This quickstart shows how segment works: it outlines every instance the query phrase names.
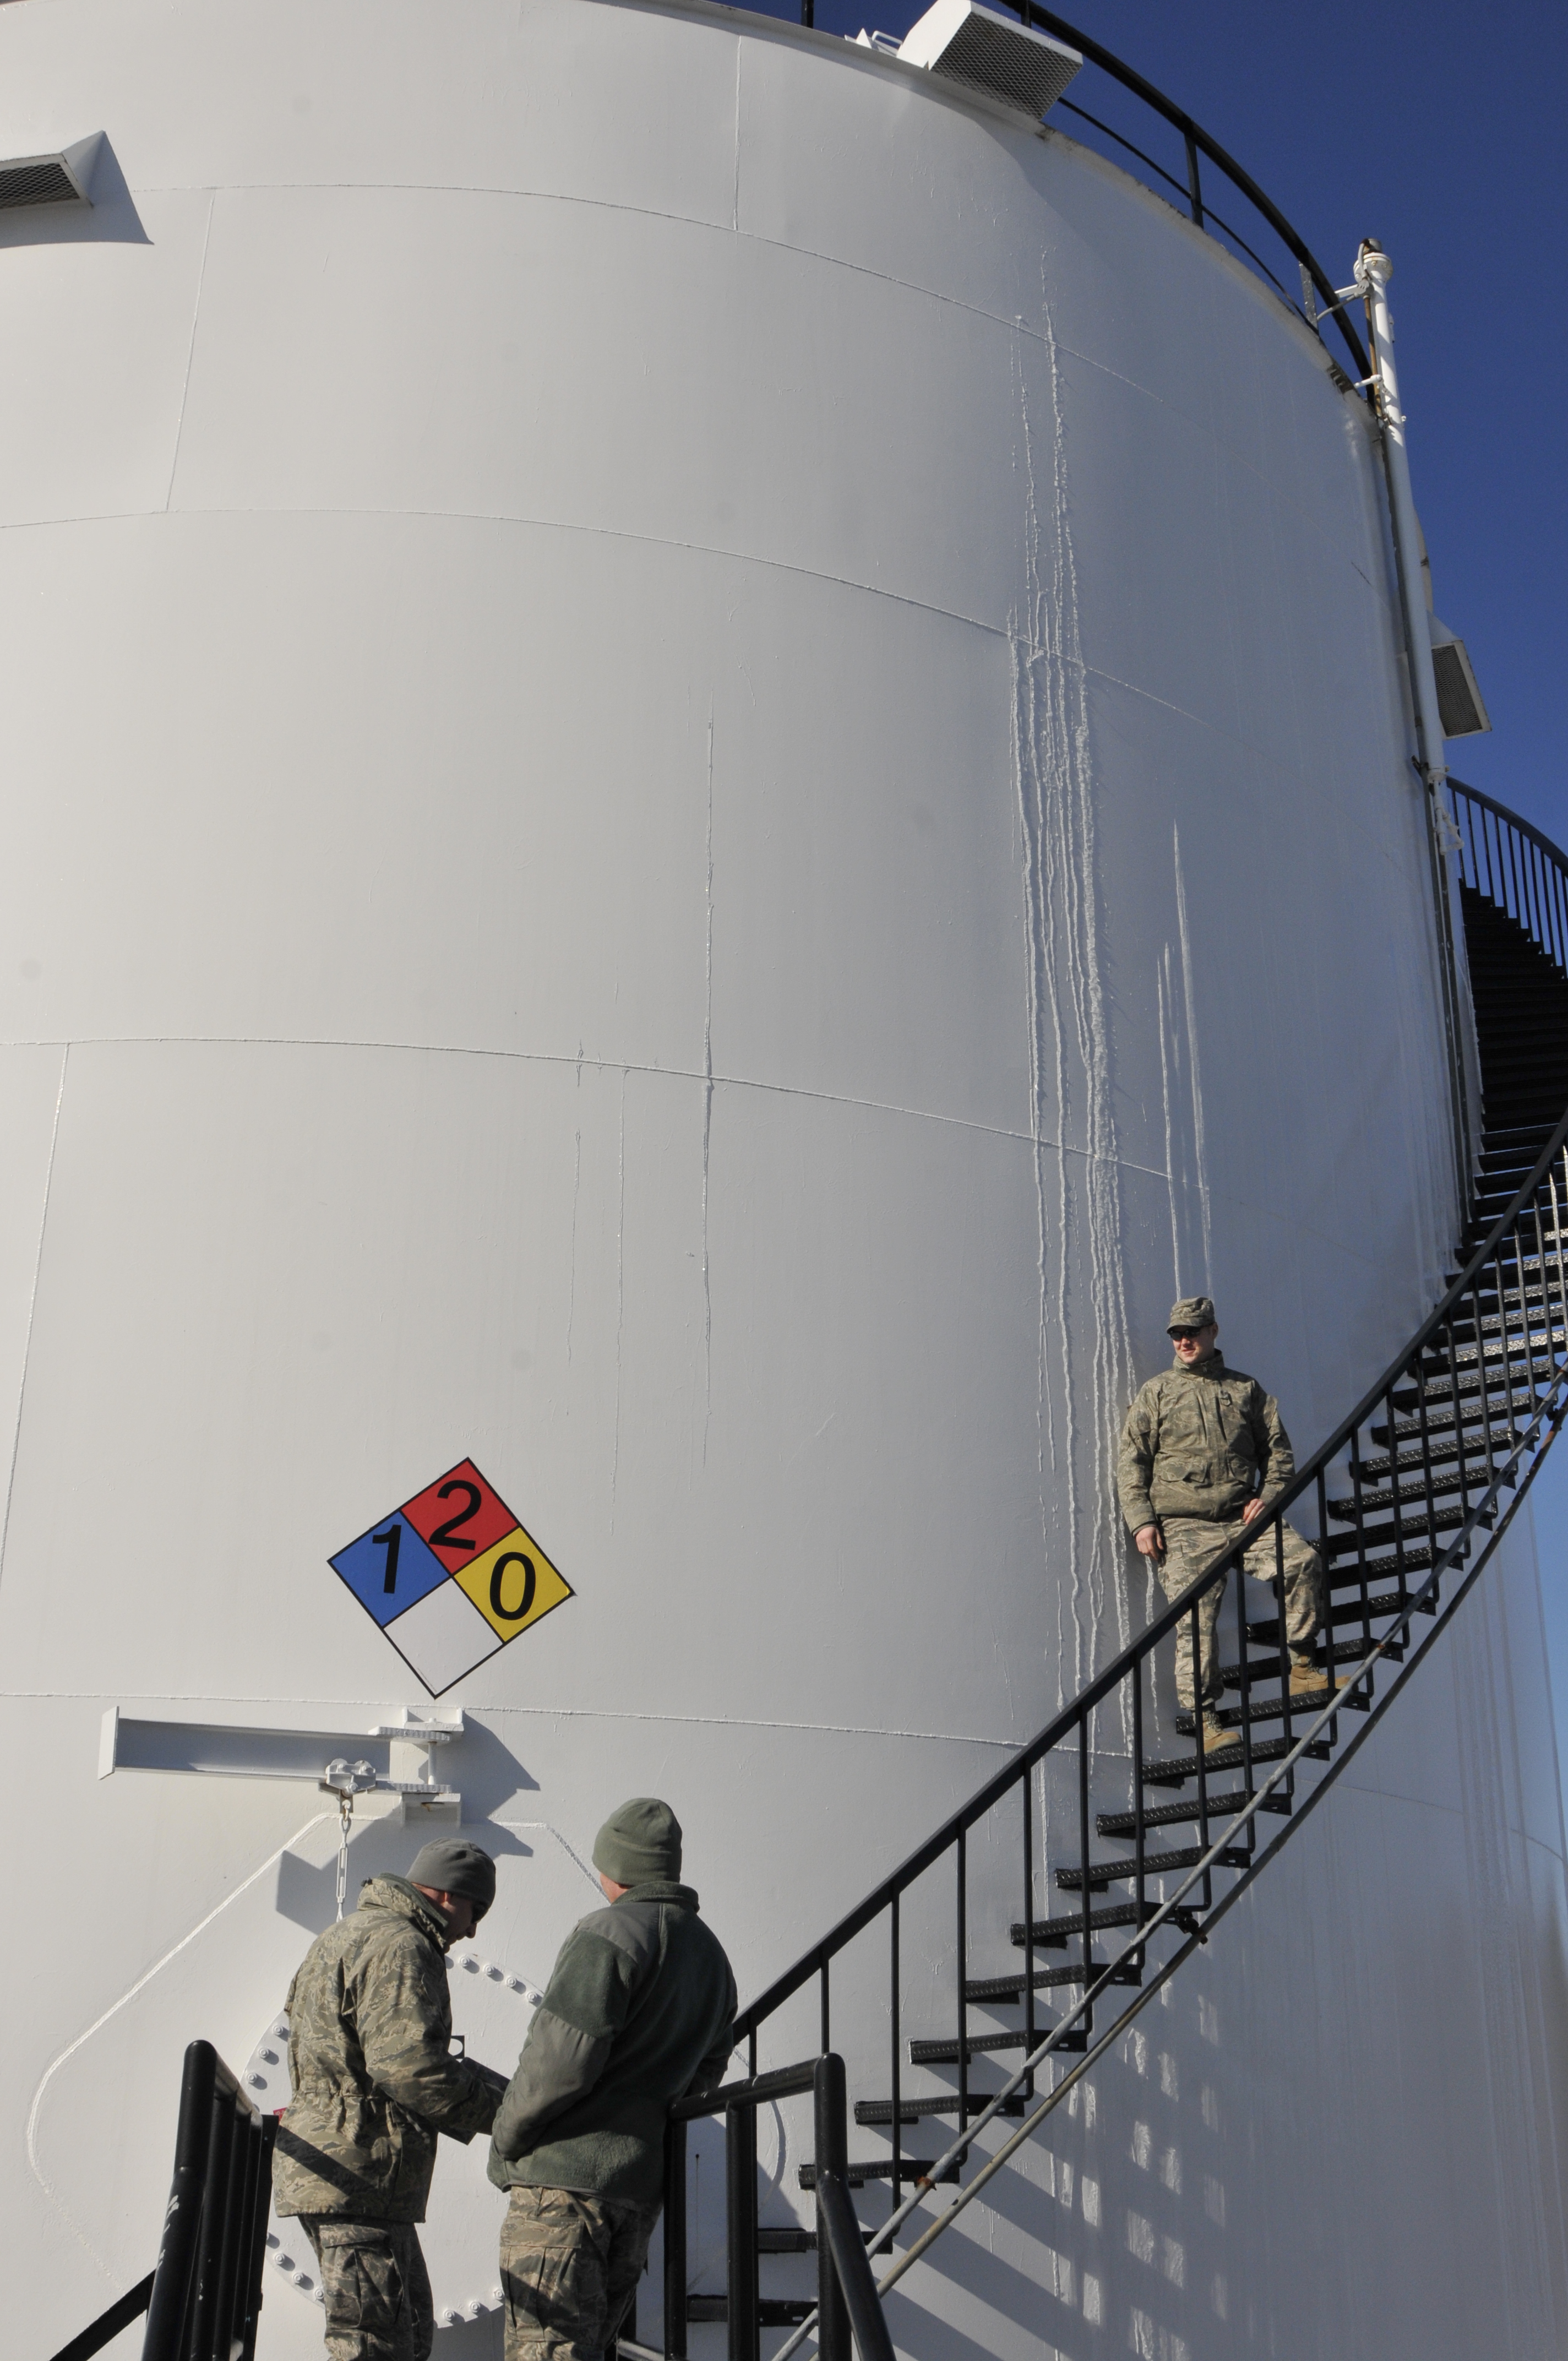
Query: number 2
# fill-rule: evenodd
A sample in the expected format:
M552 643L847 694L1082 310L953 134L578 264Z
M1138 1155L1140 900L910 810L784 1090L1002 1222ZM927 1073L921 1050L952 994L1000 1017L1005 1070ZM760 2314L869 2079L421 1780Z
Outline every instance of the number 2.
M383 1547L388 1551L383 1587L385 1595L395 1593L401 1531L400 1525L395 1524L385 1531L371 1534L372 1544Z
M459 1537L459 1528L470 1522L479 1511L482 1497L479 1488L466 1479L453 1479L440 1488L437 1497L443 1500L458 1492L467 1495L467 1507L452 1516L429 1537L432 1549L446 1546L471 1552L475 1546L473 1539Z

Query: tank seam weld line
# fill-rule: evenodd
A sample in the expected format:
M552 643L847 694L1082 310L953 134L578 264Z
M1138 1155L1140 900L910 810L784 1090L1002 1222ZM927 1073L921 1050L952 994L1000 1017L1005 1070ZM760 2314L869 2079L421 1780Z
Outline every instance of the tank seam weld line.
M0 1518L0 1578L3 1569L18 1456L34 1322L70 1051L70 1043L64 1043L47 1164L24 1337L13 1440L3 1514Z
M668 1066L649 1066L622 1059L469 1045L262 1036L154 1036L71 1037L67 1047L173 1047L277 1048L484 1059L560 1066L673 1080L802 1099L817 1104L888 1114L904 1119L932 1122L1036 1148L1045 1148L1090 1164L1103 1162L1171 1186L1172 1176L1163 1168L1146 1166L1128 1157L1103 1158L1079 1145L934 1110L914 1108L795 1085ZM1289 1224L1294 1232L1316 1238L1371 1266L1376 1259L1313 1224L1297 1220ZM17 1037L0 1040L0 1049L62 1046L54 1037ZM1288 1218L1263 1203L1251 1209L1281 1226ZM1215 1191L1223 1202L1247 1203L1222 1189Z
M773 1730L831 1735L851 1735L995 1748L1012 1752L1025 1741L1022 1738L853 1725L820 1724L762 1717L663 1713L628 1708L492 1704L474 1700L464 1707L466 1713L524 1714L543 1719L589 1719L703 1727ZM353 1708L379 1708L385 1702L377 1698L225 1697L207 1692L171 1696L168 1691L153 1692L115 1691L117 1701L138 1704L303 1708L317 1707L341 1712ZM0 1702L97 1702L107 1693L100 1689L71 1692L0 1688Z
M585 522L509 511L478 511L455 508L294 506L272 505L146 508L0 522L0 533L166 519L264 518L321 520L386 519L477 524L609 538L644 547L673 550L724 563L757 567L881 599L973 630L1026 652L1030 658L1055 657L1058 652L1047 644L1029 642L1010 626L883 586L768 555ZM1080 658L1061 658L1069 669L1123 690L1255 757L1277 760L1268 750L1141 685Z
M1016 314L1003 314L951 291L912 280L850 257L738 225L739 153L737 149L730 221L557 189L507 187L499 184L365 181L298 181L138 184L137 195L183 197L207 192L214 203L219 195L257 194L268 197L332 193L421 197L445 194L564 206L663 223L727 239L732 238L858 276L1025 336L1042 346L1050 346L1168 408L1175 408L1149 385ZM1269 477L1242 452L1234 453L1239 464L1266 483ZM1302 355L1327 378L1327 366L1318 362L1316 346L1308 346ZM1244 286L1261 285L1247 272ZM1196 417L1191 423L1217 439ZM1287 306L1287 315L1294 324L1296 313ZM1302 506L1303 515L1319 512Z

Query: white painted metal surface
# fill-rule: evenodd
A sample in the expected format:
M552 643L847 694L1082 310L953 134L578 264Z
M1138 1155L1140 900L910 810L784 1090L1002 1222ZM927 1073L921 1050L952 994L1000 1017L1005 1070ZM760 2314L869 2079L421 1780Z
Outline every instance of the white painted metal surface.
M1058 1704L1144 1609L1109 1492L1115 1428L1177 1290L1212 1284L1233 1356L1272 1383L1300 1444L1324 1433L1436 1294L1453 1227L1437 981L1376 453L1309 330L1189 223L1057 134L1038 138L866 49L717 10L431 0L22 0L0 12L0 152L37 153L104 125L92 213L0 221L0 612L8 857L0 867L0 1374L16 1427L0 1582L6 1745L40 1804L16 1840L70 1847L46 1927L13 1953L0 2103L17 2333L46 2352L148 2267L164 2192L179 2049L196 2032L247 2059L331 1901L336 1814L303 1783L98 1764L101 1721L322 1733L323 1762L431 1700L326 1560L469 1455L575 1593L442 1697L466 1722L438 1764L502 1863L484 1956L536 1988L590 1889L577 1862L622 1794L669 1794L710 1916L754 1990ZM1568 2310L1546 2063L1560 2037L1563 1854L1530 1556L1516 1548L1436 1673L1095 2103L897 2310L910 2353L1163 2352L1453 2353L1555 2354ZM444 2158L430 2238L444 2310L482 2296L486 2191ZM266 2361L319 2349L320 2312L280 2279L263 2322ZM356 1875L418 1842L390 1794L354 1843ZM774 2129L771 2203L800 2202ZM697 2283L719 2284L704 2193ZM437 2351L490 2352L494 2316Z

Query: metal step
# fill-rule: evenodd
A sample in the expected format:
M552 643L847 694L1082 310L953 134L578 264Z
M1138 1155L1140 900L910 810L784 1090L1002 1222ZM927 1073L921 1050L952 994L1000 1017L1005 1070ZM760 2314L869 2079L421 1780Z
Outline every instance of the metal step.
M1279 1654L1276 1653L1249 1661L1250 1676L1253 1686L1279 1680L1283 1677ZM1335 1642L1331 1653L1334 1664L1357 1663L1365 1651L1360 1639ZM1242 1684L1242 1666L1234 1663L1222 1665L1222 1679L1226 1689L1240 1690ZM1395 1642L1387 1652L1387 1661L1402 1661L1404 1651L1403 1643Z
M1200 1815L1200 1801L1196 1795L1171 1803L1145 1807L1144 1823L1146 1828L1171 1826L1196 1819ZM1136 1820L1134 1811L1097 1814L1096 1833L1104 1838L1135 1839ZM1212 1820L1223 1821L1241 1809L1248 1799L1245 1789L1208 1795L1207 1812ZM1289 1816L1290 1801L1277 1789L1263 1801L1262 1809Z
M957 2114L960 2107L957 2093L947 2093L936 2098L910 2101L901 2098L899 2107L900 2122L905 2123ZM893 2122L893 2103L891 2100L856 2101L853 2112L856 2124L867 2127L890 2127ZM1020 2092L1003 2102L997 2112L1000 2116L1017 2117L1024 2115L1027 2102ZM971 2116L990 2102L991 2094L972 2091L968 2096L967 2114Z
M1030 2037L1022 2030L1001 2034L967 2037L964 2047L967 2060L974 2060L996 2054L1024 2050ZM959 2044L957 2037L909 2042L910 2064L952 2064L959 2061ZM1088 2046L1090 2035L1086 2029L1075 2028L1062 2037L1056 2046L1057 2053L1083 2051ZM1047 2037L1052 2029L1049 2023L1037 2025L1034 2037L1036 2044Z
M1332 1603L1329 1618L1334 1625L1362 1624L1364 1617L1374 1625L1404 1611L1398 1591L1370 1595L1364 1605L1358 1598ZM1281 1633L1277 1619L1247 1623L1248 1642L1277 1646ZM1436 1613L1435 1602L1428 1602L1422 1612ZM1392 1567L1376 1569L1381 1574L1393 1571ZM1415 1567L1415 1555L1407 1562Z
M1020 1972L1003 1976L966 1980L965 1999L974 2004L995 2005L1020 2003L1030 1982L1036 1991L1082 1985L1084 1975L1081 1960L1064 1966L1036 1970L1031 1980ZM1111 1982L1136 1985L1142 1982L1141 1970L1130 1961L1113 1971ZM1103 1972L1107 1962L1091 1959L1091 1976Z
M1191 1752L1177 1757L1146 1762L1141 1772L1146 1785L1179 1787L1197 1777L1196 1757ZM1233 1745L1215 1749L1204 1758L1207 1773L1241 1768L1243 1754L1239 1740ZM1255 1742L1251 1751L1254 1764L1277 1760L1291 1750L1282 1736ZM1330 1760L1332 1749L1325 1740L1313 1741L1305 1751L1311 1759ZM1079 1922L1069 1920L1061 1923L1071 1926ZM1106 1920L1106 1924L1128 1922Z
M847 2168L846 2180L850 2188L859 2188L871 2181L891 2180L894 2172L893 2159L866 2162L850 2161ZM907 2182L929 2178L936 2159L903 2158L899 2164L901 2178ZM816 2188L816 2166L813 2160L799 2166L799 2186L804 2191ZM939 2176L938 2183L958 2182L961 2158ZM978 2113L984 2101L980 2099L971 2107L971 2113Z
M1456 1501L1451 1507L1440 1508L1432 1518L1423 1510L1414 1515L1401 1515L1397 1528L1393 1521L1364 1525L1359 1535L1353 1532L1320 1537L1317 1545L1321 1554L1330 1560L1337 1560L1358 1551L1393 1550L1400 1538L1452 1531L1464 1524L1468 1511Z
M1032 1922L1031 1938L1036 1949L1062 1949L1083 1936L1083 1915L1080 1911L1069 1917ZM1138 1925L1137 1905L1129 1901L1090 1910L1089 1921L1091 1931ZM1025 1939L1025 1922L1014 1922L1009 1932L1014 1946L1023 1949Z
M1316 1717L1329 1700L1326 1687L1304 1696L1293 1696L1288 1703L1292 1720L1301 1725ZM1249 1713L1251 1725L1282 1719L1286 1710L1284 1696L1250 1703ZM1338 1692L1340 1704L1347 1710L1368 1711L1370 1706L1364 1697L1354 1697L1348 1686ZM1222 1725L1240 1730L1243 1725L1242 1708L1221 1706L1217 1710ZM1179 1735L1190 1736L1195 1731L1195 1717L1179 1712L1175 1718L1175 1726Z
M1194 1867L1203 1857L1203 1848L1190 1847L1162 1852L1146 1852L1143 1871L1146 1878ZM1135 1860L1091 1862L1090 1881L1091 1893L1107 1891L1111 1883L1135 1880L1138 1872ZM1081 1891L1082 1874L1080 1866L1062 1867L1054 1872L1058 1886L1064 1891ZM1218 1858L1218 1866L1239 1868L1248 1865L1253 1856L1249 1850L1240 1847L1227 1848Z
M762 2327L793 2328L800 2325L816 2309L816 2298L786 2299L759 2297L757 2306L759 2322ZM729 2315L728 2294L722 2291L714 2293L692 2292L687 2297L687 2322L693 2323L727 2322Z

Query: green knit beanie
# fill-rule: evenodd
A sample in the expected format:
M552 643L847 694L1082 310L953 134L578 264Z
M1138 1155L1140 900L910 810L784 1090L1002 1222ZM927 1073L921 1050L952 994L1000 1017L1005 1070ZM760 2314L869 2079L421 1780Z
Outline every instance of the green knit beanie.
M615 1883L630 1886L652 1880L679 1881L682 1863L682 1828L668 1805L655 1798L639 1797L626 1802L607 1820L595 1839L592 1855L594 1865Z

